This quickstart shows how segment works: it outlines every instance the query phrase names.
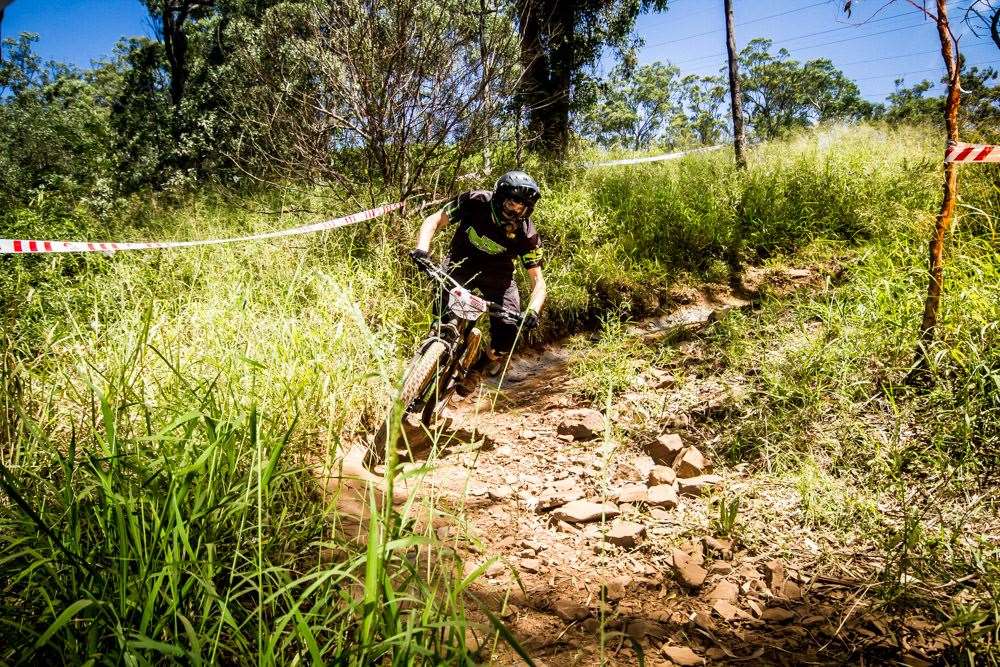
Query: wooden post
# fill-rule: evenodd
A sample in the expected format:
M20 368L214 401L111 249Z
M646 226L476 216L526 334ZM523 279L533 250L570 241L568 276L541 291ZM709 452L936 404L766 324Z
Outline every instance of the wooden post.
M732 0L724 0L727 40L728 62L728 70L730 87L734 137L734 148L737 167L743 170L746 166L745 134L742 110L742 98L741 85L739 80L737 62L737 54L734 30L734 17L732 5Z
M942 259L944 240L952 224L956 205L958 165L953 162L945 162L944 169L943 201L937 219L934 234L929 243L929 281L914 369L921 374L928 369L928 356L930 345L934 342L943 281L943 263ZM948 78L948 92L946 106L946 120L947 138L949 142L958 142L958 114L960 103L960 75L947 15L946 0L936 0L937 8L936 20L942 55L947 68Z

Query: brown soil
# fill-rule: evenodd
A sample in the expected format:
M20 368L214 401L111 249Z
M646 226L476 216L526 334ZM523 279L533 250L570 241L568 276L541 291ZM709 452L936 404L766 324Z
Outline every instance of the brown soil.
M667 371L651 369L637 377L633 388L602 414L610 426L590 439L560 436L581 406L568 370L572 354L558 343L520 356L506 372L501 388L494 383L450 409L433 448L404 467L428 466L430 470L397 489L397 503L415 495L431 497L448 518L434 520L440 543L460 555L467 573L496 558L470 589L479 602L499 614L539 665L635 665L640 646L647 665L687 664L680 648L692 649L698 664L930 664L948 642L927 619L894 617L878 609L871 593L871 566L853 563L849 550L838 555L792 517L797 501L785 489L763 490L752 484L745 465L713 470L707 460L703 472L719 475L704 495L680 495L677 507L653 507L642 499L657 435L675 433L710 460L717 445L697 425L721 414L740 396L740 378L695 375L679 386ZM707 327L727 309L751 307L751 299L721 285L676 291L672 310L632 330L648 340ZM740 496L740 521L754 520L755 507L770 521L774 539L748 546L716 534L717 497ZM823 280L813 271L755 271L746 276L750 291L762 283L789 292ZM611 505L620 515L581 523L559 519L559 509L575 499ZM524 664L515 653L488 632L476 633L485 643L478 658L491 665ZM338 485L344 514L364 518L365 497L358 481L342 483ZM359 466L357 449L345 460L340 474L360 480L375 479Z

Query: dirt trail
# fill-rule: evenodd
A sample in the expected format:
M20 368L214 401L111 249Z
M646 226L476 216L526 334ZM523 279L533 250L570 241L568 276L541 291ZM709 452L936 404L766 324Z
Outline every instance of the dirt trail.
M709 530L719 510L711 501L747 487L745 467L712 470L713 442L703 442L696 424L726 409L740 390L738 378L695 377L679 386L666 370L649 369L636 378L633 389L603 412L579 404L570 375L571 352L559 344L521 355L504 376L502 387L485 385L479 393L452 406L434 452L406 466L430 465L431 471L397 490L397 502L413 494L429 495L454 518L437 523L437 538L462 556L467 573L496 558L471 592L500 615L540 665L638 665L636 646L641 646L647 665L741 664L885 664L922 664L944 645L931 634L932 625L917 618L902 624L867 607L864 587L821 559L815 538L793 524L775 526L774 548L749 550ZM705 327L727 309L750 307L750 300L721 285L675 293L676 308L631 330L634 335L649 339ZM787 291L813 286L823 279L813 271L750 273L749 284L783 285ZM523 664L501 641L483 647L479 658L489 664ZM363 495L344 495L350 506L363 515ZM762 499L773 506L797 501L779 496ZM364 478L355 461L344 466Z

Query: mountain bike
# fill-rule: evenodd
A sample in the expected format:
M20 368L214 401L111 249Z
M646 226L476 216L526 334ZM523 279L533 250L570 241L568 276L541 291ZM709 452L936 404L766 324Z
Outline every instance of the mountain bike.
M522 314L474 294L441 267L428 260L421 260L421 267L431 280L437 283L442 293L448 295L446 303L404 371L402 387L397 400L402 407L402 418L405 422L408 415L419 415L419 422L429 428L441 413L452 395L479 359L482 333L477 324L484 315L489 314L515 325L520 323ZM386 443L393 423L391 406L368 452L367 463L372 466L384 462Z

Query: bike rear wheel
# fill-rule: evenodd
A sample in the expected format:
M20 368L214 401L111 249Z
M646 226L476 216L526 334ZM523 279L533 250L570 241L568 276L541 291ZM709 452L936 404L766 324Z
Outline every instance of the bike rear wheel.
M443 341L435 340L417 357L413 360L405 372L403 385L400 395L399 401L403 408L403 416L409 413L415 402L421 398L431 384L436 373L442 368L441 361L447 349ZM391 426L388 415L379 429L373 444L369 449L369 464L378 464L384 462L386 446Z

